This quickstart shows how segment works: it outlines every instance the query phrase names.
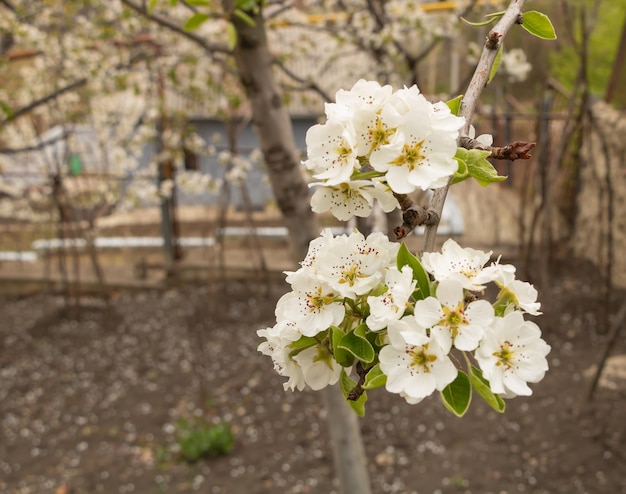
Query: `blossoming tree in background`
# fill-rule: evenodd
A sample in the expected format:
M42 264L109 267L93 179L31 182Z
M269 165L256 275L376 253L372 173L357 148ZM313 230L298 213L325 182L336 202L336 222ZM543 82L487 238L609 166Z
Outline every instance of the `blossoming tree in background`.
M475 75L465 95L448 102L430 103L415 85L397 90L374 81L359 80L350 90L337 91L335 103L326 104L326 121L309 129L306 137L308 156L304 164L317 181L311 203L314 212L329 211L339 219L368 216L377 201L385 212L398 208L403 211L403 224L394 230L400 240L419 224L427 225L424 250L419 256L378 232L365 237L359 231L335 237L327 230L311 243L299 270L286 273L291 290L277 302L275 326L258 331L265 340L258 349L272 358L275 370L287 379L285 389L322 389L338 382L345 397L358 414L364 415L368 389L383 387L414 405L438 390L446 408L460 417L468 410L473 390L498 412L505 411L504 399L533 393L529 385L541 381L548 368L546 357L551 348L541 337L541 330L527 317L541 314L536 290L530 284L516 278L514 266L491 260L492 253L462 247L449 238L439 252L433 252L434 236L448 186L471 178L484 185L503 180L486 158L490 157L527 158L533 143L517 142L503 148L492 148L488 138L473 138L470 120L483 87L495 73L504 35L515 23L541 38L555 38L549 18L537 12L521 12L523 1L512 1L507 10L490 15L488 22L498 22L488 35ZM417 190L435 190L429 207L415 205L408 195Z

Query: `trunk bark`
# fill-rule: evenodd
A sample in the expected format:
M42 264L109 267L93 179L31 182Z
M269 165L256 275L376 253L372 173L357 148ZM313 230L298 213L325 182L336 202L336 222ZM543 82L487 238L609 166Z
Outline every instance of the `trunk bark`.
M300 163L300 154L295 144L290 116L283 102L281 92L272 72L272 57L268 48L264 22L261 13L246 12L254 19L254 25L247 24L235 16L231 18L237 33L237 43L234 54L240 78L251 104L253 124L266 162L273 191L288 230L294 264L305 257L309 242L319 234L319 227L309 204L309 190ZM369 478L358 418L344 401L338 386L327 387L325 393L331 439L337 475L341 483L341 489L344 494L360 493L367 494L371 493ZM225 11L232 11L233 0L223 0Z

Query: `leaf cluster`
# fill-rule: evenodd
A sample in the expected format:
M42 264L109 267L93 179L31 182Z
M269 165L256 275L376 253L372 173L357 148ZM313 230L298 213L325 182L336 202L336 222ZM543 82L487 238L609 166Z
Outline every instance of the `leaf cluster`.
M230 425L224 422L216 424L209 424L205 423L197 424L193 424L183 418L178 424L178 436L177 441L182 457L188 462L192 463L202 458L219 456L227 454L232 450L234 439Z

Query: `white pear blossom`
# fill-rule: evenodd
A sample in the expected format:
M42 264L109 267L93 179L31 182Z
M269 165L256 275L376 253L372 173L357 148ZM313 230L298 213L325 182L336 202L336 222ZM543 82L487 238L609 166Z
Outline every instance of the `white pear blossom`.
M399 321L394 321L389 324L388 333L390 344L383 347L379 354L380 368L387 377L386 388L389 392L400 394L410 404L417 404L436 390L442 390L456 378L458 371L444 350L434 338L428 336L425 329L419 325L412 316L407 316Z
M266 339L258 346L257 350L264 355L268 356L272 359L274 369L280 376L289 377L288 381L283 384L285 390L290 389L293 391L295 389L302 390L305 386L305 380L303 372L301 368L298 364L290 355L291 349L290 344L299 338L299 333L293 323L284 321L278 323L273 327L262 329L257 331L257 335Z
M497 262L486 268L483 272L484 276L494 281L501 289L498 300L508 303L512 303L514 307L532 315L541 315L540 310L541 304L537 301L538 293L535 287L529 283L515 278L515 266L508 264L500 264Z
M486 252L470 248L462 248L453 239L449 239L444 242L440 253L434 252L425 252L422 256L422 263L425 269L434 276L435 280L440 281L451 278L456 279L462 282L463 288L470 290L482 290L486 287L482 284L493 280L493 275L492 271L485 271L484 267L491 257L492 251Z
M338 381L340 374L342 368L322 346L313 346L302 351L293 357L302 370L303 377L306 384L313 390L320 390L329 385L333 385Z
M343 297L355 298L358 296L366 294L380 283L383 278L383 269L395 260L399 244L390 242L386 236L379 232L374 232L366 238L358 230L349 236L343 235L333 238L332 248L319 252L317 258L317 269L321 278Z
M468 136L473 139L477 141L482 145L487 148L493 146L493 136L489 134L483 134L476 136L476 130L474 126L470 125Z
M436 297L430 297L416 302L414 312L415 319L420 326L430 329L430 333L439 343L447 354L453 345L457 348L464 351L474 351L483 337L485 329L493 323L494 311L490 303L485 300L478 300L465 304L463 286L459 280L451 279L441 280L437 287Z
M307 131L306 139L308 159L304 163L307 168L312 171L315 178L322 180L326 180L329 185L337 185L348 181L355 170L360 168L360 164L357 158L355 134L351 127L347 127L336 121L329 121L324 124L315 125Z
M325 112L328 119L336 119L342 122L350 121L355 113L363 110L375 113L379 111L392 95L394 89L389 85L382 86L376 81L369 81L361 79L354 84L350 90L339 89L336 94L335 103L326 103L325 108Z
M371 213L376 199L384 212L390 212L398 207L398 202L391 192L378 181L362 180L354 180L331 186L324 186L317 188L311 199L312 210L317 213L322 213L329 211L339 220L346 221L355 216L362 217L368 217ZM320 183L315 183L310 186L321 185Z
M483 340L474 354L485 377L490 383L491 390L508 398L520 395L531 395L532 391L527 383L535 383L541 381L549 367L546 358L551 348L541 337L541 332L538 326L530 321L525 321L521 312L513 311L502 317L496 317L491 328L486 331Z
M277 303L276 316L278 321L288 320L295 323L303 335L313 337L327 329L332 325L339 325L345 316L345 308L337 293L330 287L307 272L301 272L298 276L293 278L292 283L294 290L283 295Z
M366 324L371 331L378 331L384 329L388 325L390 321L399 320L404 314L411 295L416 287L416 282L413 278L413 274L412 269L408 266L404 266L400 272L396 267L391 267L386 271L384 283L387 287L386 292L379 296L368 296L367 301L370 309L370 313L366 320Z

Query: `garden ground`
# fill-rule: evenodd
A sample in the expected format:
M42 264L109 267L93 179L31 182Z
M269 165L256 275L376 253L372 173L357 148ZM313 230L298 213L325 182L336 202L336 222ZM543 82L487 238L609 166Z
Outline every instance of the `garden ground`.
M286 285L233 281L216 285L190 285L173 289L114 293L109 300L85 296L72 302L56 295L2 296L0 307L0 493L139 493L280 494L295 493L328 494L338 491L327 431L328 413L319 392L283 392L282 379L273 372L271 361L258 353L256 330L273 324L273 307ZM554 266L550 287L541 291L544 315L537 319L552 350L549 356L550 370L531 397L511 399L504 414L495 413L476 396L465 418L459 419L446 412L436 395L413 407L381 390L372 391L361 424L374 493L454 494L573 493L626 494L626 377L625 373L626 337L623 333L591 403L584 401L592 366L598 362L607 342L607 329L602 323L607 306L598 294L599 280L593 268L578 261ZM176 449L180 419L206 424L227 421L235 437L231 453L187 463Z

